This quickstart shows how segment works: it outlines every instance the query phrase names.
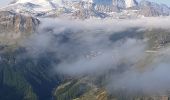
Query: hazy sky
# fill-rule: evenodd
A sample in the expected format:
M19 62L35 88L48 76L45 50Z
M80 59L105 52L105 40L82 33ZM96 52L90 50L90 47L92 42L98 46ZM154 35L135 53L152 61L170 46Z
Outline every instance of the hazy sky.
M148 0L151 1L159 3L168 4L166 5L170 6L170 0ZM140 0L138 0L138 1L139 1Z
M13 0L0 0L0 6L4 6L10 2L11 1Z
M155 2L162 3L166 4L170 6L170 0L149 0ZM1 7L6 5L7 4L11 1L13 0L0 0L0 5ZM139 1L141 0L137 0Z

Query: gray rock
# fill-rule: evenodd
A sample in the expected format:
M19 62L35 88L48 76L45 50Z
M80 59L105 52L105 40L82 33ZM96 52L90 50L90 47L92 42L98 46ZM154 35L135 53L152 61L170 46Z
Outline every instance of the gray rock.
M8 42L6 43L13 42L15 40L19 40L19 39L30 35L30 34L35 32L40 23L40 21L36 18L34 18L30 16L23 15L9 11L0 11L0 41L1 43Z

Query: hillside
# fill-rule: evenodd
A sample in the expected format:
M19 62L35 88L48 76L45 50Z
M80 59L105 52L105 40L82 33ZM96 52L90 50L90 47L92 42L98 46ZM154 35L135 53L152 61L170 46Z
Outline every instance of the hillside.
M164 4L159 4L145 0L138 1L136 0L15 0L5 7L0 8L0 100L170 100L170 82L169 73L170 69L169 65L170 53L170 8Z

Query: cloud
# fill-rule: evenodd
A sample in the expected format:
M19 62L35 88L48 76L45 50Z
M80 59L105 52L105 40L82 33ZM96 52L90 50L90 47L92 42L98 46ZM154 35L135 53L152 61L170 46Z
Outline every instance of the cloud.
M86 57L79 58L78 60L68 63L69 62L64 62L60 64L57 68L58 71L71 75L80 75L96 73L96 74L100 74L108 70L109 69L117 69L118 66L123 63L129 65L129 64L133 64L135 63L141 58L145 51L145 45L144 41L137 40L133 39L129 39L121 43L121 45L117 46L119 45L110 48L104 49L97 51L91 51L90 54L86 55Z
M153 61L148 64L146 64L145 69L145 71L140 71L138 68L142 66L133 65L135 66L130 68L132 69L129 69L122 73L116 74L116 75L111 77L109 84L108 83L107 88L110 92L121 91L128 91L128 95L157 95L167 95L168 92L170 88L169 87L170 82L169 73L170 68L169 66L170 64L168 60L170 56L168 55L169 47L168 48L164 48L164 49L159 51L158 53L154 55L154 57ZM166 54L165 52L166 50ZM146 59L148 59L147 57Z
M53 63L54 68L53 70L54 72L74 77L79 76L90 75L94 77L99 77L107 74L108 78L103 81L108 83L104 86L111 92L119 90L127 90L133 93L137 91L148 93L155 93L155 91L160 92L164 94L167 89L170 79L164 77L168 76L169 65L169 61L165 61L170 58L168 54L169 49L160 49L159 53L150 53L144 52L148 49L148 41L149 37L145 36L149 32L155 29L159 29L169 31L169 21L169 17L162 17L158 18L146 18L129 20L123 19L125 20L106 19L102 20L96 19L83 20L49 19L40 19L42 23L37 33L33 34L30 38L24 41L21 45L26 48L27 54L25 55L37 58L42 55L50 53L54 56L56 60L60 60L60 63ZM106 74L109 71L114 71L111 73Z
M144 57L143 55L143 59L140 59L139 62L132 67L127 70L124 71L124 72L111 75L111 77L107 80L105 80L109 82L108 83L106 86L108 92L112 94L113 92L115 95L119 95L116 93L122 93L122 96L128 95L131 96L146 96L151 95L149 96L160 95L168 95L169 91L169 85L170 81L169 74L170 67L169 66L170 64L168 60L170 58L169 51L170 47L168 46L169 47L162 48L153 53L150 54L146 53ZM144 63L145 66L140 65L141 62ZM153 60L150 60L151 59Z

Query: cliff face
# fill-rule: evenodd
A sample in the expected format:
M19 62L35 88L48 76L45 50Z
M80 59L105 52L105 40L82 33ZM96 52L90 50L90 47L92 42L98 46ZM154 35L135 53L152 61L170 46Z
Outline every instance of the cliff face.
M165 4L160 5L156 3L143 0L144 1L141 1L139 5L140 5L140 14L146 16L146 17L161 16L161 15L164 16L169 16L170 15L170 11L168 6L164 5Z
M28 36L30 34L36 31L37 27L39 26L40 22L39 20L30 16L26 16L19 14L8 11L0 11L0 40L1 44L6 43L14 42L14 40L20 39L22 37Z

